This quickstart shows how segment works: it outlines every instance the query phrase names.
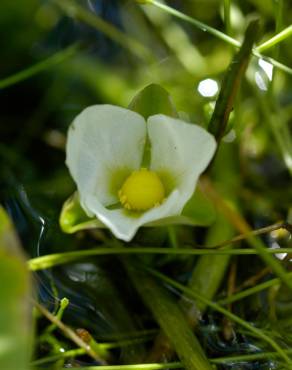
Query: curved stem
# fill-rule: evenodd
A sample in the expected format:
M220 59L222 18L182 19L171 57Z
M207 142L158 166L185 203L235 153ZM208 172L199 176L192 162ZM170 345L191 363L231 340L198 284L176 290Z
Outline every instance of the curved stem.
M70 328L61 321L55 316L52 314L44 307L36 301L33 302L35 306L41 313L43 315L57 327L69 338L77 345L81 348L84 349L87 354L95 360L101 362L99 363L105 364L105 361L101 358L99 356L90 346L90 345L86 343Z
M129 247L127 248L100 248L78 251L52 254L38 257L28 260L28 267L31 271L35 271L45 269L64 264L92 256L109 255L140 254L157 254L188 255L256 255L260 252L253 248L239 249L196 249L184 248L176 249L172 248L138 247ZM265 253L269 254L288 253L292 253L292 248L267 249L267 247Z
M58 52L47 59L36 64L23 70L5 78L0 81L0 90L11 86L29 78L60 63L69 58L73 56L79 49L78 44L74 44L65 49Z

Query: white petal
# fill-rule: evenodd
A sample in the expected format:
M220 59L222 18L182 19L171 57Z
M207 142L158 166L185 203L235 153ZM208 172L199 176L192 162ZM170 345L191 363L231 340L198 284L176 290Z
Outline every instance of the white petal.
M214 154L216 147L216 142L212 135L199 126L181 121L164 115L159 114L150 117L147 122L148 132L151 144L151 169L158 172L164 180L166 186L169 190L178 189L180 196L178 202L178 215L186 203L193 194L199 176L206 168Z
M133 238L139 227L153 221L176 215L178 211L178 201L180 197L179 192L176 190L169 195L169 196L162 205L161 205L141 214L130 212L124 209L111 210L104 208L95 197L88 197L85 206L91 209L99 220L111 230L116 237L125 241L129 241Z
M109 105L96 105L87 108L80 113L75 119L70 127L68 134L66 163L75 182L78 188L82 204L89 215L93 214L89 203L85 201L88 196L96 197L102 205L107 206L118 202L118 191L127 176L134 170L139 168L141 163L144 147L146 135L146 124L144 118L138 114L126 109ZM85 204L89 205L87 208Z

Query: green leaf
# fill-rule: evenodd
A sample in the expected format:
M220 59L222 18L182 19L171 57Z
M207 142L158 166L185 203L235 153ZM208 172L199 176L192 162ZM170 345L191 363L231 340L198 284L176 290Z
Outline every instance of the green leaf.
M31 309L29 300L30 294L30 279L24 256L22 255L19 242L8 216L0 205L0 303L0 368L10 370L28 370L32 343Z
M175 118L178 117L175 107L172 101L170 96L166 90L159 85L155 84L151 84L147 86L136 95L131 102L128 108L142 115L146 119L150 116L157 114L164 114Z
M158 114L164 114L175 118L178 117L175 107L171 100L171 98L167 91L159 85L155 84L150 84L140 91L132 100L128 108L140 114L147 120L150 116ZM151 159L151 145L149 139L147 135L142 162L142 167L149 167Z
M213 223L216 217L216 213L214 207L212 203L198 187L194 194L187 203L183 209L181 217L188 219L191 223L193 225L203 226L207 226Z
M203 350L199 341L190 327L179 305L164 288L142 270L140 265L135 266L135 259L125 258L123 260L124 266L132 282L144 303L152 313L161 328L168 337L184 367L187 370L211 370L212 368Z
M209 226L215 221L216 215L215 209L212 203L204 194L198 187L194 194L186 204L181 214L181 215L165 218L151 223L146 226L162 226L178 224L182 225L199 226Z

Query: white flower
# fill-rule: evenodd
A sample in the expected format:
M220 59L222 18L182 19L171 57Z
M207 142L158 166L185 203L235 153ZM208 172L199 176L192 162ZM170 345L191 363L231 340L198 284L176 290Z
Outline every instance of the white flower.
M116 237L127 241L131 240L140 226L179 215L183 208L194 192L199 175L205 170L215 151L216 145L214 138L205 130L197 125L191 124L160 114L149 117L147 121L140 115L132 111L112 105L96 105L87 108L76 117L69 130L68 134L66 163L77 186L81 205L89 216L96 216L102 226L108 227ZM143 162L145 158L144 148L150 146L151 158L146 170Z

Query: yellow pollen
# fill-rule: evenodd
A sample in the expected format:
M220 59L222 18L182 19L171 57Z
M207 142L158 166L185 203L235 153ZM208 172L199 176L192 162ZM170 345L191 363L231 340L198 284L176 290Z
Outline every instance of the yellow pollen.
M145 168L141 168L140 170L132 172L131 174L125 181L118 193L121 204L128 210L141 211L145 211L149 209L157 206L161 204L164 199L165 195L165 190L163 185L159 177L156 172L149 170Z

